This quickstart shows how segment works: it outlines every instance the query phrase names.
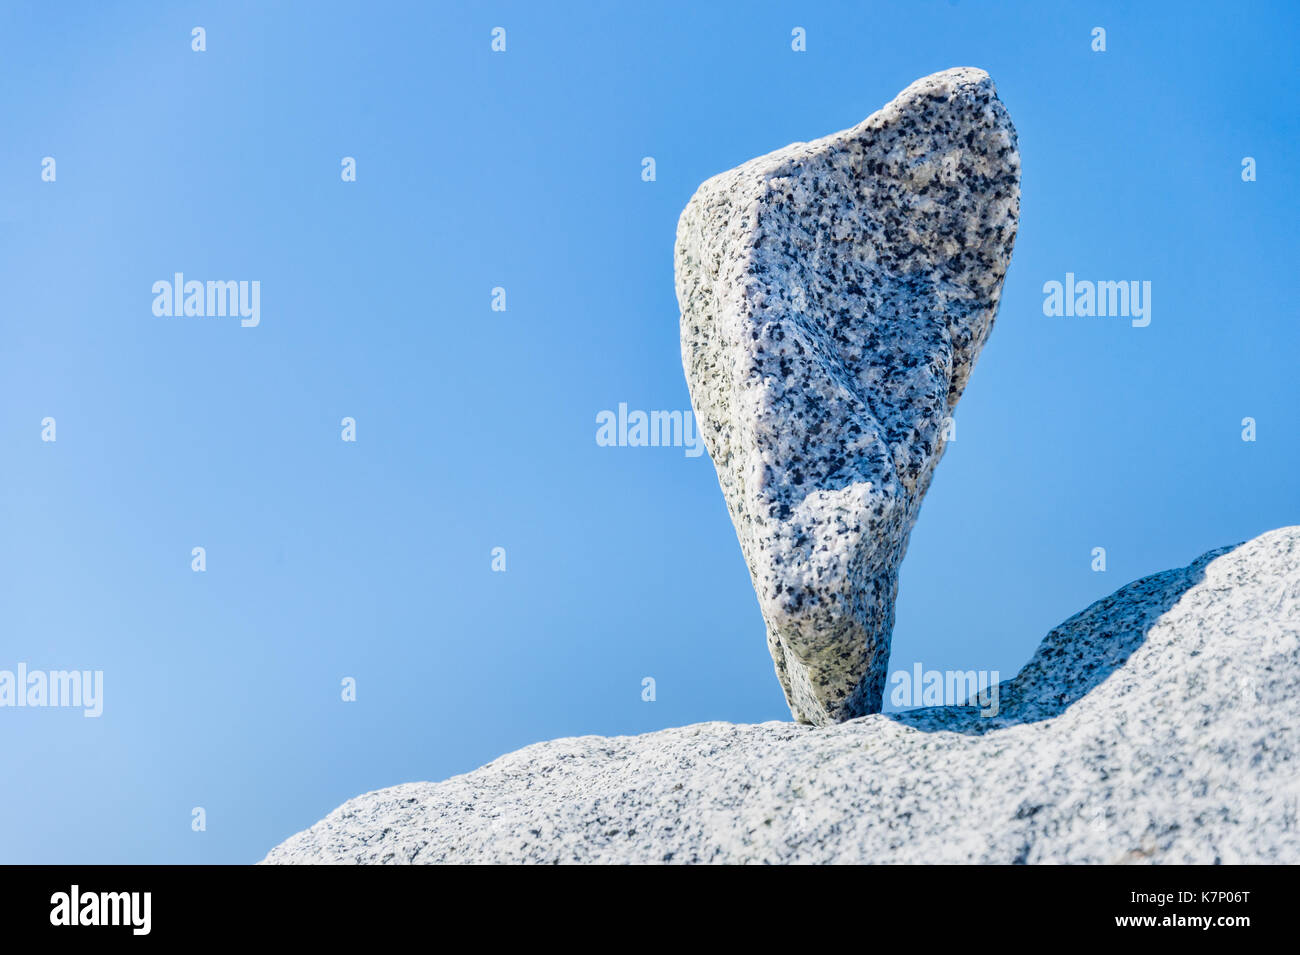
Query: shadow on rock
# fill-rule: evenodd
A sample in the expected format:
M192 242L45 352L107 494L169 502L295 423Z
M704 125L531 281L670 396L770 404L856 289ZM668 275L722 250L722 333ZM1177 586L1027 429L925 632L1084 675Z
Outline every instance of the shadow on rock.
M893 721L926 732L942 731L978 735L1021 724L1054 719L1108 678L1144 643L1150 630L1204 577L1206 566L1213 560L1236 549L1240 544L1209 552L1187 567L1163 572L1135 581L1097 602L1050 631L1017 676L996 686L997 715L982 716L980 705L933 706L886 714Z

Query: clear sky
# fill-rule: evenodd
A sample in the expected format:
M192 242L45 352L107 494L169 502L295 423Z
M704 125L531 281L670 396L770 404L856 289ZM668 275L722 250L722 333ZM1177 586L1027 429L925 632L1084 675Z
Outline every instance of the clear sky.
M1049 628L1127 582L1298 519L1297 300L1297 6L1288 3L700 3L645 4L90 4L6 3L0 13L3 347L0 351L0 668L103 670L103 716L52 708L0 708L0 862L249 862L356 794L406 781L445 779L529 743L570 734L630 734L701 721L788 720L752 588L709 458L674 448L599 447L594 436L603 409L687 410L671 263L676 218L700 181L752 157L854 125L918 77L957 65L988 69L1018 129L1023 165L1021 226L998 320L957 413L957 438L938 470L903 565L892 666L1017 671ZM260 320L154 316L152 286L180 271L189 279L260 282ZM1044 316L1043 284L1076 278L1151 282L1151 320ZM506 572L492 572L492 548L505 547ZM356 182L342 180L343 156L356 159ZM206 548L206 571L192 571L193 547ZM1257 181L1242 181L1243 157L1255 158ZM805 28L807 51L791 50L793 28ZM496 26L506 28L506 52L490 49ZM206 50L191 50L193 27L206 29Z

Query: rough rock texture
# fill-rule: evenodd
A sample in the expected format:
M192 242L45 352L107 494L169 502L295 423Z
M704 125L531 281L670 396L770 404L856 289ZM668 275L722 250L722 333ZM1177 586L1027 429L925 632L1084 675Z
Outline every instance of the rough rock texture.
M945 444L943 431L993 323L1019 220L1019 159L1014 128L986 72L960 67L919 80L858 126L813 142L794 144L715 177L701 185L680 218L675 255L683 360L694 406L758 594L778 675L796 720L824 724L879 711L893 623L898 571L920 503Z
M596 862L1039 862L1300 863L1300 526L1206 554L1185 569L1163 572L1128 585L1052 630L1017 677L1000 685L1000 714L986 720L967 707L930 708L892 716L877 714L834 726L701 724L634 737L580 737L536 744L445 782L408 784L360 796L271 851L266 863Z

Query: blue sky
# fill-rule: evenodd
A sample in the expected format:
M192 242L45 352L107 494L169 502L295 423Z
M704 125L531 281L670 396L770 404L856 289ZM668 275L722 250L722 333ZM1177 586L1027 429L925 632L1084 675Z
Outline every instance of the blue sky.
M1018 128L1023 163L1021 228L997 323L956 415L958 431L923 507L902 572L892 666L1016 671L1051 626L1131 580L1297 520L1297 88L1294 5L961 3L547 5L525 4L91 4L8 3L0 13L3 344L0 354L0 668L102 669L105 712L93 720L72 709L0 708L0 862L248 862L361 791L464 772L525 744L564 735L637 733L694 722L787 720L752 588L709 460L672 448L599 447L595 416L604 409L687 409L671 263L676 217L700 181L754 156L856 124L917 77L960 64L987 68ZM154 317L152 284L179 271L194 279L259 281L262 321ZM1152 322L1044 316L1042 284L1065 277L1152 282ZM357 182L341 181L343 156L356 158ZM191 571L192 547L206 548L207 571ZM506 28L506 52L489 49L494 26ZM793 27L806 29L807 52L790 50ZM340 440L342 418L356 419L357 441ZM1241 181L1245 156L1257 160L1257 182ZM1105 53L1090 49L1095 26L1108 31ZM1241 440L1243 417L1257 420L1257 441ZM357 701L340 700L343 678L356 679ZM41 441L43 418L56 418L56 442ZM491 310L492 288L506 288L506 311ZM206 28L206 51L190 49L194 26ZM506 548L506 573L490 569L496 546ZM656 158L656 181L641 180L644 156ZM643 677L656 679L656 701L642 701ZM1107 550L1106 572L1090 569L1097 546Z

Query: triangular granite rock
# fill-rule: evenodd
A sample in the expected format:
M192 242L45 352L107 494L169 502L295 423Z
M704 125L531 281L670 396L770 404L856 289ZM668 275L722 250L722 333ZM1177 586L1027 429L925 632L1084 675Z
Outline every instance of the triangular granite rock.
M889 653L899 567L921 502L945 445L944 428L991 328L1015 238L1019 209L1019 160L1015 130L986 72L960 67L919 80L858 126L816 141L789 146L707 180L690 200L679 221L675 257L683 358L693 403L757 591L778 675L795 719L823 725L879 711Z

